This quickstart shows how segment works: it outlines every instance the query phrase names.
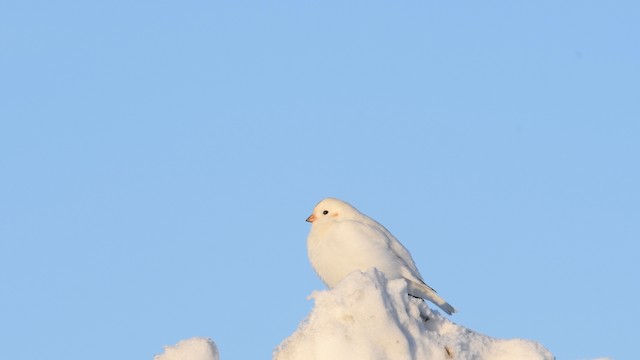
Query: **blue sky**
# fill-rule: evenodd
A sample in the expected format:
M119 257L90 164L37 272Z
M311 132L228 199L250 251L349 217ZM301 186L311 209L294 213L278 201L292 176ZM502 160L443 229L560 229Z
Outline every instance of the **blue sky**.
M104 2L4 0L0 5L0 238L0 343L6 359L149 359L164 346L192 336L212 337L219 346L222 359L269 359L273 348L292 333L313 306L305 297L322 286L306 259L307 216L318 201L329 195L345 199L389 228L409 249L427 281L458 309L454 322L495 337L521 337L540 341L560 359L582 359L606 356L625 360L637 356L640 213L640 90L639 5L634 2L539 1L525 4L504 1L474 2L309 2L117 1Z

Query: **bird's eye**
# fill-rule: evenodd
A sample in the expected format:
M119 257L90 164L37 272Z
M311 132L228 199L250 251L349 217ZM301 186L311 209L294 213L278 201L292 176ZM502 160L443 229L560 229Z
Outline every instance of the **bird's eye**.
M327 215L328 213L327 209L326 211L325 209L323 212L323 215Z

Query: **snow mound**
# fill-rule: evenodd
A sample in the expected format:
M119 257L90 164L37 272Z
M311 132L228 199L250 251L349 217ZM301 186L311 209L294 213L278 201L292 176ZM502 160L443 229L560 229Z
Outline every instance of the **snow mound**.
M395 360L412 359L447 359L468 360L475 359L510 360L551 360L555 357L539 343L522 339L503 340L480 334L453 323L436 312L430 310L424 301L407 296L406 282L400 279L388 281L382 273L375 268L363 273L356 271L347 277L332 290L314 292L311 296L315 301L315 308L291 336L283 341L273 354L273 360L316 360L365 359L378 360L391 359Z
M153 360L219 360L219 355L215 343L210 339L198 337L183 340L174 346L164 346L164 354L156 355Z

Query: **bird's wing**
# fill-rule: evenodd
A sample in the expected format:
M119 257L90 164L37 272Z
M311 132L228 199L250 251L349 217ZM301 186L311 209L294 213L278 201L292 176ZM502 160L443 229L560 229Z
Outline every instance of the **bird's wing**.
M408 250L382 225L369 218L363 221L344 221L340 223L340 231L350 239L362 239L362 246L370 247L370 251L377 252L392 253L402 265L402 276L413 281L420 283L424 283L420 274Z
M429 299L440 306L441 306L439 300L442 300L435 293L437 292L424 281L408 250L403 246L401 242L390 233L384 226L369 218L369 220L375 223L380 230L389 240L389 247L405 265L403 269L403 276L407 279L415 282L417 286L423 288L421 297ZM410 285L413 289L416 285ZM440 302L444 303L444 299ZM450 314L449 310L445 310ZM434 293L432 295L429 291Z
M406 263L408 268L419 274L417 267L409 252L386 228L382 227L383 231L386 232L387 236L391 238L390 245L391 249Z
M370 226L375 228L384 235L387 240L388 245L391 250L395 253L410 270L416 274L419 279L422 279L416 265L409 252L402 244L399 240L392 235L385 227L371 218L367 217L366 221Z

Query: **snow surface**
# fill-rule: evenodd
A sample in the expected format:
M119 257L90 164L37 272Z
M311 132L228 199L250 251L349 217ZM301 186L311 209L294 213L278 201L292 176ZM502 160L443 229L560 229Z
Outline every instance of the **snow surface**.
M334 289L314 292L311 296L315 301L314 309L293 334L282 342L273 353L273 360L340 360L344 359L389 360L444 360L448 359L465 360L551 360L555 357L539 343L522 339L498 339L483 335L455 324L429 308L424 301L407 296L406 282L402 279L389 281L377 268L364 272L357 271L344 278ZM207 338L193 338L180 342L172 347L166 347L163 354L154 356L154 360L219 360L218 352L214 343Z
M186 340L183 340L174 346L164 346L164 353L154 357L154 360L219 360L219 355L215 343L210 339L198 337L194 337Z
M553 355L539 343L522 339L498 339L480 334L453 323L436 312L429 309L423 300L407 297L406 283L403 279L388 281L378 269L372 269L364 273L357 271L348 276L331 290L314 292L311 296L315 301L315 307L298 329L277 348L273 355L274 360L368 359L372 360L395 359L452 359L533 360L554 359Z

